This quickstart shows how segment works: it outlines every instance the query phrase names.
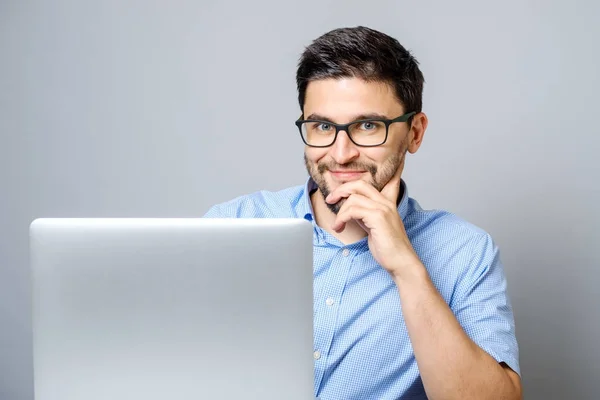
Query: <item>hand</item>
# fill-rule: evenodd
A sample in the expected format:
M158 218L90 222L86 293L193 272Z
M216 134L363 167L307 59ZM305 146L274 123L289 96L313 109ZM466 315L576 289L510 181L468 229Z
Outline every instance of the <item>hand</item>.
M386 185L380 192L370 184L362 180L353 181L342 184L325 199L328 203L335 203L344 198L347 199L340 209L332 227L337 232L342 232L349 220L354 220L367 232L369 248L375 260L393 276L397 276L409 264L420 263L407 235L396 205L400 186L400 171Z

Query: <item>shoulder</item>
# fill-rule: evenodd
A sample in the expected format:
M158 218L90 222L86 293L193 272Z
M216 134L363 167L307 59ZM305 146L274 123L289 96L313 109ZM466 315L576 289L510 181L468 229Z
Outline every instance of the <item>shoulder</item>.
M500 273L503 267L500 262L499 247L490 233L481 227L447 210L433 209L424 209L411 197L405 223L407 232L415 249L431 270L430 272L446 277L450 276L459 279L469 276L473 277L483 273L492 267Z
M305 193L305 185L299 185L274 191L262 190L241 195L232 199L211 206L204 216L204 218L278 218L295 217L299 206Z
M415 234L416 236L425 235L430 239L447 243L458 242L477 242L491 240L491 236L486 230L479 226L450 211L442 209L423 209L415 199L409 198L408 212L406 218L406 228Z

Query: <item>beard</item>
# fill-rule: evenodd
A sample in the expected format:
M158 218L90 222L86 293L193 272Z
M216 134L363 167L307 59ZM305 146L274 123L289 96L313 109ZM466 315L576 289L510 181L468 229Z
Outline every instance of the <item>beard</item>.
M372 185L376 190L381 191L392 178L404 162L406 151L406 147L402 146L400 151L394 154L389 158L380 166L373 164L355 161L344 164L338 164L332 160L315 163L308 160L305 153L304 158L306 168L309 175L316 184L324 199L330 194L332 190L325 177L325 172L329 170L343 169L367 171L370 175L368 183ZM334 204L326 203L330 211L337 215L347 198L344 198Z

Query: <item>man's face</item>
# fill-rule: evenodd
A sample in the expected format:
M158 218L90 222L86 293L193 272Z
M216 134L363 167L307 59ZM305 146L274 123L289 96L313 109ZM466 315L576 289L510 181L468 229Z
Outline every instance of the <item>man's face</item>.
M346 131L340 131L334 144L326 148L306 147L304 155L307 170L324 197L344 183L355 180L363 180L374 186L380 192L385 185L404 164L404 157L408 147L409 135L409 127L407 123L394 123L389 126L389 133L386 143L376 147L359 147L350 140ZM385 83L375 82L367 82L358 78L315 80L309 83L306 92L304 111L304 119L324 119L336 123L347 123L360 119L365 115L378 114L387 119L392 119L404 114L405 110L395 96L391 87ZM337 214L344 200L334 204L328 204L329 209Z

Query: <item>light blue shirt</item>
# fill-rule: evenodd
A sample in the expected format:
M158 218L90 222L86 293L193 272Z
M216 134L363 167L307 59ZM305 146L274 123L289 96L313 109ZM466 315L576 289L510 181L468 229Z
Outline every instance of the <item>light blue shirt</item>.
M211 218L304 218L312 222L314 227L314 395L323 400L355 400L427 399L403 317L398 289L388 273L376 262L369 251L366 238L350 245L345 245L315 223L309 195L316 187L310 178L306 184L274 192L262 191L242 196L210 208L204 217ZM413 247L428 271L431 279L470 338L499 362L504 362L519 374L518 347L511 304L506 291L507 285L497 246L486 232L448 212L424 210L408 194L406 183L402 181L403 194L398 209Z

